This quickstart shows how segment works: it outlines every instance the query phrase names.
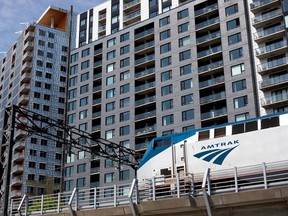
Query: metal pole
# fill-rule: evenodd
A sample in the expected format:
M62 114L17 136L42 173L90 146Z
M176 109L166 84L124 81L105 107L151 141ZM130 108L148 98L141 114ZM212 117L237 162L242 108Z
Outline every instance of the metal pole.
M235 192L238 193L239 192L238 187L238 180L237 167L234 167L234 176L235 188Z
M269 188L268 187L267 178L266 168L266 164L264 161L262 165L263 167L263 171L264 185L265 189Z
M152 180L152 200L155 201L156 199L155 185L155 177L153 177Z
M118 185L114 184L114 207L118 206L117 205L117 186Z
M177 198L180 198L180 183L179 176L179 172L176 173L176 178L177 192Z
M97 189L95 186L94 191L94 209L98 208L97 207Z

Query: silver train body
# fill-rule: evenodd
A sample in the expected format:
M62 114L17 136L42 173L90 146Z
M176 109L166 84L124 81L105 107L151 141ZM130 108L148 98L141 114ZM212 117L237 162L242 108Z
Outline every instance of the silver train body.
M220 126L180 133L156 138L152 140L138 167L137 174L137 178L140 182L155 176L171 176L177 173L184 175L190 173L202 173L208 168L214 171L227 169L235 167L249 166L259 164L265 162L267 163L288 160L288 155L287 151L288 143L288 113L277 115L272 115L224 125Z

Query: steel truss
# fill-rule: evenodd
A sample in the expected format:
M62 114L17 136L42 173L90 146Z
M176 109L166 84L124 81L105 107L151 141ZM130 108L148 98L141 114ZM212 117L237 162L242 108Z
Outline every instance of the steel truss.
M136 170L139 162L135 151L131 149L110 141L95 136L89 133L70 126L66 124L61 120L56 120L48 117L15 105L5 108L4 121L4 127L2 133L2 143L0 150L1 160L0 171L1 179L0 184L1 188L0 195L0 214L5 216L9 205L9 189L13 146L17 141L25 139L33 134L53 141L62 143L66 153L71 154L72 150L75 149L87 152L92 155L96 155L104 158L111 159L121 165L126 165ZM24 137L17 138L17 133L22 132L26 133ZM5 208L4 214L1 214L1 210L3 211Z

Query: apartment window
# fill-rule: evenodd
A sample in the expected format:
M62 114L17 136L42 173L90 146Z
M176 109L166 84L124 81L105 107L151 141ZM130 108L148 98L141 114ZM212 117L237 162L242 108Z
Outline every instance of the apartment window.
M45 41L39 40L38 41L38 45L41 46L45 46Z
M110 183L114 181L114 173L106 173L104 176L104 183ZM113 195L113 192L112 193Z
M80 26L86 26L87 20L86 18L82 19L80 21Z
M231 67L231 75L234 76L238 75L244 72L245 71L245 67L243 62L242 64L235 65Z
M188 94L181 97L181 103L182 107L184 105L192 104L194 100L193 98L193 94Z
M171 83L170 85L164 86L161 88L161 96L165 96L173 93L173 88L172 90L173 87Z
M110 63L112 64L108 64L107 67L107 73L114 71L115 69L116 64L114 63Z
M40 98L41 96L42 95L38 92L34 92L34 97L36 98Z
M43 30L39 29L39 35L41 36L45 36L46 32Z
M170 29L167 30L162 32L160 32L160 40L162 40L166 39L170 37Z
M230 60L234 60L242 57L243 55L243 48L242 47L237 49L236 49L229 52Z
M65 176L68 177L72 176L74 171L74 167L72 166L68 166L70 167L65 167Z
M41 139L40 144L43 146L47 146L48 142L49 141L45 139Z
M228 37L228 44L231 45L235 44L241 41L242 40L241 37L241 33L240 32L229 36Z
M183 10L178 12L177 15L177 19L179 20L189 16L189 13L188 8Z
M236 98L232 101L234 102L234 107L235 109L247 106L248 102L248 100L247 96L244 96Z
M123 181L131 179L130 178L130 170L122 170L124 171L120 171L119 178L120 181Z
M237 18L233 20L227 22L227 29L228 31L236 28L240 26L240 23L239 18Z
M227 16L229 16L238 12L238 4L235 4L230 6L225 8L226 17Z
M28 174L28 180L35 180L35 174Z
M36 162L32 162L30 161L28 165L29 168L35 168L36 166Z
M120 81L122 81L130 78L130 71L129 70L127 71L121 72L120 75Z
M168 16L166 17L165 17L159 20L159 27L162 27L169 24L170 22L170 17Z
M69 180L65 181L65 191L71 191L73 188L73 180Z
M88 97L83 97L85 98L81 98L79 103L80 107L84 106L88 104Z
M182 47L190 44L190 36L185 36L187 37L180 38L178 41L179 48L180 47Z
M61 61L66 62L67 62L67 57L65 56L61 56Z
M182 127L182 131L185 132L190 131L195 129L195 125L190 125Z
M79 119L81 120L87 118L88 114L88 110L82 110L84 111L80 111L79 114Z
M130 35L128 31L127 33L125 33L121 35L120 36L120 42L123 42L129 40L129 37Z
M77 62L78 60L79 53L74 53L76 54L71 55L70 62L71 63Z
M121 60L120 61L120 68L125 67L130 65L130 58L129 57Z
M125 141L120 141L120 145L126 148L130 148L130 140L123 140Z
M244 113L236 115L235 116L235 121L241 121L249 119L249 113Z
M66 77L62 76L60 76L60 82L65 82L66 81Z
M186 75L192 73L192 65L190 64L186 64L188 65L181 66L180 69L180 75L183 76L181 75Z
M115 77L116 77L114 74L113 76L107 77L106 79L106 83L107 87L109 85L113 85L111 84L115 83Z
M43 111L45 111L49 112L50 108L51 107L47 105L43 105Z
M115 123L115 115L111 115L113 116L107 116L105 119L105 125L108 126L106 125L111 125Z
M77 83L77 77L73 77L69 79L69 81L68 86L71 87L75 86Z
M162 72L161 75L161 82L169 80L172 78L172 71L170 70L168 71Z
M38 56L44 56L44 51L42 50L38 50L37 53Z
M50 95L46 94L44 94L44 100L50 100Z
M121 113L120 114L120 122L127 121L130 119L130 111L125 112Z
M33 103L33 109L35 109L39 110L40 109L40 105L37 103Z
M183 61L187 60L191 58L191 50L190 49L185 51L184 51L180 53L179 54L179 61Z
M79 151L77 154L77 156L78 160L85 159L86 158L85 153L85 151Z
M31 142L30 140L31 144L36 144L37 142L37 138L33 137L31 137Z
M105 168L113 167L113 160L111 159L106 159L105 162Z
M160 48L160 54L162 54L170 51L171 49L171 43L166 43L168 44L161 45Z
M130 45L127 45L120 48L120 53L121 55L126 54L130 52Z
M48 48L54 49L52 48L54 48L54 44L50 42L48 42Z
M130 84L129 83L121 86L120 87L120 94L124 94L129 92L130 90Z
M39 163L39 169L46 169L46 164L44 163Z
M169 100L163 101L162 104L162 111L172 109L173 107L173 99L171 99Z
M178 26L178 33L182 33L188 31L189 31L189 22L179 25Z
M118 135L123 136L131 134L130 133L130 125L125 126L121 127L120 128L120 134Z
M242 80L236 81L232 83L232 88L234 93L235 92L240 91L246 89L246 80L244 79Z
M87 123L83 123L79 125L79 130L84 131L88 130L87 129Z
M113 16L111 20L111 24L114 24L119 22L119 16Z
M107 48L111 47L116 44L116 38L112 38L111 40L110 38L107 42Z
M80 87L80 94L82 94L87 93L89 89L89 85L87 84L88 85L84 85Z
M36 76L41 77L42 77L42 72L40 71L36 71Z
M81 164L77 165L77 173L84 173L85 172L86 164Z
M77 73L78 71L78 65L73 65L75 66L71 66L70 69L70 73L68 74L72 75Z
M54 37L54 33L48 32L48 37L53 39Z
M162 126L166 126L174 123L174 116L172 113L171 115L163 116L162 119Z
M36 64L38 65L36 66L43 67L43 61L39 60L37 60Z
M192 78L190 79L186 79L188 80L181 81L181 90L184 90L192 88L193 86Z
M52 63L46 62L46 68L48 68L52 69L52 65L53 67Z
M89 66L89 60L83 62L82 61L81 66L82 71L83 69L87 69Z
M120 100L120 108L126 107L129 106L130 102L130 98L128 97L126 98L124 98Z
M110 129L112 130L105 131L105 139L112 139L114 136L114 131L115 133L114 129Z
M76 123L75 122L76 118L76 114L74 112L73 114L69 114L67 118L68 118L68 124Z
M89 72L88 72L81 74L81 82L85 81L89 79Z
M116 50L114 50L107 53L107 60L110 60L116 57Z
M107 112L111 111L115 109L115 102L113 101L114 102L107 103L106 106L106 112Z
M115 88L111 89L110 89L106 91L106 97L107 99L110 98L114 97L116 93L116 92Z
M160 64L161 68L166 67L166 66L171 65L172 61L171 60L171 56L164 58L160 60Z
M190 110L183 111L182 114L182 121L185 121L194 119L194 109L190 109Z
M174 134L174 129L170 129L172 130L167 130L162 132L162 136L166 136L169 135Z
M30 156L37 156L37 150L33 149L30 149L30 153L29 151Z
M83 58L89 55L90 53L90 48L86 48L88 49L82 50L82 58Z
M80 187L84 187L85 185L85 178L80 178L78 179L77 180L77 185L75 185L79 188Z
M68 105L68 111L71 111L76 110L76 101L71 101L73 102L69 102Z
M40 157L42 157L46 158L47 156L47 152L41 151L40 150L40 155L39 153Z

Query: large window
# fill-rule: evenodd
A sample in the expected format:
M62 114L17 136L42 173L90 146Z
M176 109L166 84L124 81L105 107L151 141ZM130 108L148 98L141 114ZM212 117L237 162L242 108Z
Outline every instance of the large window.
M166 43L168 44L161 45L160 48L160 54L162 54L170 51L171 49L171 43Z
M185 95L181 97L181 103L182 107L184 105L192 104L194 100L193 99L193 94L191 93L192 94Z
M227 22L227 29L228 31L236 28L240 26L240 22L238 17L237 19L232 20Z
M190 79L186 79L188 80L181 81L181 90L184 90L189 89L193 87L193 83L192 78Z
M194 119L194 109L190 109L190 110L183 111L182 114L182 121L185 121Z
M164 86L161 88L161 96L166 96L167 95L172 94L173 90L173 87L171 83L170 85Z
M240 91L246 89L246 80L244 79L242 80L236 81L232 83L232 86L233 92Z
M161 75L161 82L166 81L172 78L172 71L170 70L168 71L162 72Z
M189 16L189 12L188 9L188 8L181 11L178 12L177 15L178 20L182 19Z
M234 76L238 75L244 72L245 70L245 68L244 63L240 63L242 64L235 65L231 67L231 75Z
M244 96L236 98L232 101L234 102L234 107L235 109L247 106L248 102L248 100L247 96Z
M183 61L187 60L191 58L191 50L190 49L185 51L184 51L180 53L179 54L179 61Z
M178 33L182 33L188 31L189 31L189 22L179 25L178 26Z
M170 22L170 17L168 16L166 17L165 17L159 20L159 27L161 27L169 24Z
M238 12L238 4L233 4L235 5L232 5L228 7L225 8L226 17L227 16L234 14Z
M172 109L173 107L173 99L171 99L169 100L163 101L162 104L162 111Z
M243 55L243 48L242 47L237 49L236 49L229 52L230 58L230 60L234 60L242 57Z
M120 134L118 135L123 136L131 134L130 133L130 125L125 126L121 127L120 128Z
M228 44L231 45L235 44L241 41L241 33L240 32L229 36L228 37Z
M169 125L174 123L174 116L172 113L171 115L163 116L162 119L162 126L164 126Z
M166 30L162 32L160 32L160 40L162 40L166 39L170 37L170 29L169 29L167 30Z
M171 56L161 59L160 64L161 68L163 67L167 67L165 66L171 65L172 61L171 60Z

